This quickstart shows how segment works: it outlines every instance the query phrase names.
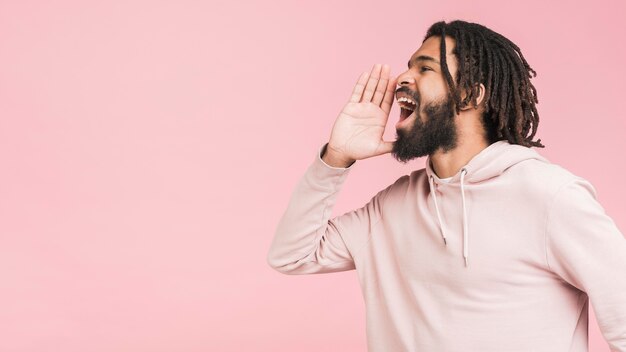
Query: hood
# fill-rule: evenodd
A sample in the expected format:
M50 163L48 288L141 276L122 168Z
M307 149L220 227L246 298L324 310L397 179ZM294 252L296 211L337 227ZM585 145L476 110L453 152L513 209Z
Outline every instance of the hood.
M471 183L479 183L500 175L508 168L522 161L530 159L535 159L545 162L549 162L546 158L540 155L536 150L523 146L515 144L511 144L506 140L500 140L493 143L481 151L476 155L465 165L447 182L442 180L435 173L431 164L431 156L427 157L425 170L427 175L430 187L430 193L434 201L438 220L444 245L447 245L445 225L442 221L437 200L437 187L442 184L460 184L460 189L462 202L459 206L463 207L463 255L466 268L469 260L468 246L469 234L467 223L465 192L464 186Z

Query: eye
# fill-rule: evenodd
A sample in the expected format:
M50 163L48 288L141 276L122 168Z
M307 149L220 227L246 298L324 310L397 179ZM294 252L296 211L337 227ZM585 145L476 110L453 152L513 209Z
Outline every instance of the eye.
M432 71L432 69L431 68L426 66L422 66L420 69L420 72L423 72L428 70Z

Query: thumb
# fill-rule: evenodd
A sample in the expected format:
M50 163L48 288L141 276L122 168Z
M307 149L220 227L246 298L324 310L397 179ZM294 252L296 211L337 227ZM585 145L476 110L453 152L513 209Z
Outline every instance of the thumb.
M378 155L386 154L391 152L393 148L394 142L385 141L381 141L381 142L378 146L376 153Z

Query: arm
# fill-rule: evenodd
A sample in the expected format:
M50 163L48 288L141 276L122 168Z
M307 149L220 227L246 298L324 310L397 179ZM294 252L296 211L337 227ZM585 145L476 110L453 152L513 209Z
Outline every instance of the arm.
M268 264L276 270L286 274L303 274L326 273L355 269L354 257L358 251L368 243L370 230L381 220L382 198L385 190L380 192L361 208L329 220L335 202L341 188L353 164L346 168L339 168L328 165L321 159L328 144L325 144L320 150L314 161L309 167L293 192L289 203L277 227L267 258Z
M307 274L343 271L355 269L355 256L368 243L370 234L381 218L382 201L387 190L380 191L363 207L330 220L331 212L343 183L355 161L392 152L393 143L382 139L389 114L395 95L396 80L389 77L390 69L388 65L375 64L370 73L365 72L359 77L351 96L334 123L329 142L324 145L294 190L288 206L279 223L267 256L267 263L277 271L287 274ZM331 153L324 159L335 166L329 165L322 160L322 156L328 147Z
M588 181L578 177L565 185L557 192L549 213L546 231L546 245L548 266L566 282L587 293L596 315L601 332L613 351L626 352L626 240L613 221L598 202L595 189Z

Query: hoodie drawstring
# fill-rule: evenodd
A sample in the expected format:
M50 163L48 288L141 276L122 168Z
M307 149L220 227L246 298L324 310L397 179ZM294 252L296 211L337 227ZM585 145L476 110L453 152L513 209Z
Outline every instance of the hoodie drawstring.
M463 210L463 255L466 268L468 265L468 242L469 234L467 221L466 204L464 190L464 177L467 172L466 168L462 168L460 181L461 185L462 202ZM440 212L438 206L436 192L434 185L433 177L432 174L429 178L430 187L434 202L443 240L445 245L447 246L447 242L443 223Z
M447 247L447 242L444 229L443 224L437 202L436 192L434 187L433 180L433 176L430 176L429 181L430 181L430 185L431 193L433 196L436 211L440 227L442 238L443 236L444 243Z
M464 190L464 175L468 172L464 167L461 171L461 189L463 209L463 229L464 233L463 246L463 254L465 261L466 268L468 264L468 237L469 237L467 220L466 207L465 197Z

